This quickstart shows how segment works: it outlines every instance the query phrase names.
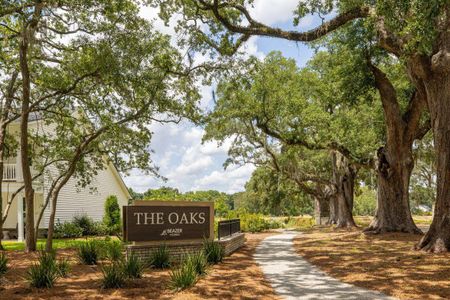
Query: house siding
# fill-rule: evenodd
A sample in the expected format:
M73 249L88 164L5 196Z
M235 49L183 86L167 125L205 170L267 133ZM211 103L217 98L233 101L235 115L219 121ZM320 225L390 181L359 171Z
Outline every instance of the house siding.
M114 173L113 166L110 164L107 168L100 171L94 178L90 186L85 188L77 187L77 183L75 178L71 178L61 190L58 199L56 211L56 221L63 222L72 220L74 216L81 214L86 214L91 217L94 221L102 221L104 213L104 204L107 197L111 195L117 196L120 207L128 204L128 199L129 195L121 186L120 180ZM41 228L47 228L51 209L50 204L45 212ZM45 187L49 187L50 183L47 177ZM44 197L46 197L48 190L44 187ZM89 187L95 187L94 191Z
M77 179L72 177L62 189L59 194L56 212L56 220L63 222L72 220L73 216L84 213L90 216L96 221L102 221L104 212L104 205L106 198L110 195L114 195L118 197L120 207L128 204L128 200L130 196L127 189L114 166L110 163L103 170L99 170L89 186L85 188L77 187ZM51 179L56 178L58 171L54 166L50 166L45 170L44 178L33 183L36 194L35 206L36 220L40 210L48 194L48 190L51 184ZM12 205L3 228L8 228L15 229L17 225L17 201L24 196L20 193ZM21 176L18 175L18 181L9 183L5 181L2 185L3 191L3 207L5 207L8 196L23 184L20 180ZM54 132L54 124L45 124L41 121L29 122L30 129L33 133L34 131L50 133ZM39 227L43 229L47 228L51 209L51 204L49 204L45 211ZM17 124L13 123L9 128L9 133L18 135ZM21 175L20 161L16 157L9 160L17 163L16 169ZM94 191L90 188L95 187Z

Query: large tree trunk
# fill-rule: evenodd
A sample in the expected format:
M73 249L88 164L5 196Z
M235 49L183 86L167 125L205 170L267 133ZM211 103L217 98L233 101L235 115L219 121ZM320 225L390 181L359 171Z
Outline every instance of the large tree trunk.
M3 234L3 220L2 216L3 208L3 198L2 194L3 190L2 189L3 179L4 159L4 150L3 152L4 147L3 146L5 138L4 135L5 132L2 130L0 130L0 250L4 249L2 244Z
M338 201L336 196L335 194L331 196L328 202L329 204L329 218L327 224L329 225L333 225L337 224L338 220Z
M425 82L427 93L430 112L431 116L437 162L437 193L433 220L429 230L417 245L416 248L433 252L443 252L450 251L450 79L449 72L436 74L428 81ZM448 64L446 68L450 69Z
M413 145L405 145L401 148L385 146L378 150L378 164L377 173L378 183L377 208L375 216L372 222L364 231L373 233L394 232L421 233L420 229L415 225L410 212L409 195L409 188L410 178L414 164L411 147Z
M47 252L51 252L53 248L53 240L54 228L56 212L57 199L58 197L59 191L53 191L51 194L51 213L49 219L49 224L47 234L46 246L46 250Z
M26 220L26 232L25 243L27 252L36 250L36 242L34 236L34 190L32 184L32 179L30 165L28 134L28 128L29 108L31 95L30 76L27 57L28 53L28 32L25 30L23 39L20 45L20 63L22 78L22 102L20 128L20 141L21 161L24 184L25 188Z
M336 227L340 228L347 227L357 227L352 214L353 207L354 187L356 172L355 168L349 163L348 159L338 152L334 151L332 154L333 170L333 178L336 189L336 194L337 214Z
M395 88L387 77L381 70L370 64L382 102L386 128L386 145L378 150L378 158L377 177L378 181L377 210L374 219L365 231L373 233L394 232L421 233L421 232L414 223L410 210L409 199L409 186L410 178L414 163L412 152L412 146L414 141L419 135L419 123L422 112L426 103L424 93L421 89L417 89L410 100L408 110L402 115Z
M314 196L315 216L315 221L316 225L324 225L328 223L323 221L324 218L329 218L330 215L329 206L328 200L324 198L320 198L316 196L315 198Z

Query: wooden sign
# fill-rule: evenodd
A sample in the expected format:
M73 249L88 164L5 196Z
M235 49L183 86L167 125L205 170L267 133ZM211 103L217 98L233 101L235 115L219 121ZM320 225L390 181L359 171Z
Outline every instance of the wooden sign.
M214 235L214 202L164 201L136 201L130 206L123 206L124 241L144 242L146 241L153 242L162 242L169 241L213 239Z

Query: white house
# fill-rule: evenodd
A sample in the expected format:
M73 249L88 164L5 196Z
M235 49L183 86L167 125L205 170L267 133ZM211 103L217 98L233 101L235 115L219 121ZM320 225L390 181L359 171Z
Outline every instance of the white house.
M97 173L99 174L93 179L90 187L84 188L77 187L75 179L70 179L60 192L56 212L56 220L62 222L72 220L73 216L85 213L95 221L101 221L104 213L104 202L109 195L114 195L118 197L120 207L128 204L128 200L132 198L123 180L114 165L105 161L105 168ZM12 194L23 186L23 181L20 154L18 150L19 157L10 158L6 160L4 165L2 189L3 209L4 210ZM10 237L23 239L24 201L23 191L16 196L10 207L9 213L3 226L4 232ZM50 183L46 175L34 181L35 196L34 205L35 221L37 221L40 212L44 204ZM44 125L42 120L38 118L30 118L29 125L30 130L51 130L51 127ZM44 212L43 218L38 228L45 230L48 226L48 221L50 213L50 205L48 205ZM19 122L14 122L8 128L8 132L18 136L19 132Z

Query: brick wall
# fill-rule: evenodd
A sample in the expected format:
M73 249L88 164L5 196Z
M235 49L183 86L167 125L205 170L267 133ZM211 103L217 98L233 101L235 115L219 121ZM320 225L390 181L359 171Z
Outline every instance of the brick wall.
M241 247L244 246L246 240L245 238L245 234L241 233L237 233L225 238L218 241L224 249L226 257Z
M202 249L202 242L194 243L190 242L185 244L167 245L170 255L172 262L176 263L180 261L186 254L198 252ZM241 247L245 244L245 235L242 233L237 233L232 236L222 239L218 241L220 245L224 248L225 255L228 256ZM128 245L126 249L126 255L128 256L132 254L136 255L140 260L144 261L148 261L151 255L151 253L158 249L159 245L147 245L143 246L133 245Z
M187 244L171 245L167 245L168 250L170 255L171 261L175 263L179 262L186 254L197 252L202 249L202 243L200 242L196 244ZM127 256L133 254L137 256L140 260L144 261L148 261L151 255L155 250L159 248L159 245L151 246L140 246L128 245L126 252Z

